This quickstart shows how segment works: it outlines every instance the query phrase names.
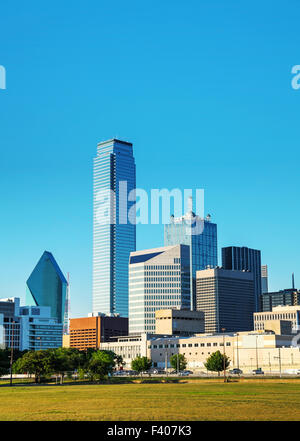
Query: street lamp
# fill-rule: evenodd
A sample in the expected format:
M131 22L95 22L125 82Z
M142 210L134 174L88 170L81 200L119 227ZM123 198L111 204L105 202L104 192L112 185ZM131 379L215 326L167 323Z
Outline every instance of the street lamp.
M226 360L225 356L226 358L225 351L225 330L227 329L223 328L221 329L223 333L223 362L224 378L224 382L226 382Z

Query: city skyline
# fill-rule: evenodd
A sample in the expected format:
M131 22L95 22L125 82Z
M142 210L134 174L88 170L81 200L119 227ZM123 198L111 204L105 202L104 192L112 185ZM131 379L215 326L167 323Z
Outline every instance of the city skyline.
M102 33L98 32L99 6L95 3L95 14L74 4L71 9L54 3L50 16L37 1L30 14L25 4L15 8L9 4L3 5L3 16L8 17L0 28L1 64L6 68L6 89L0 89L0 140L2 155L0 167L2 212L0 227L3 234L1 265L2 270L1 297L18 296L25 302L25 282L38 257L47 248L56 257L65 274L70 273L71 299L70 317L87 315L92 309L92 163L97 143L116 136L134 145L137 168L137 186L141 188L205 188L205 211L218 226L218 261L221 248L227 246L244 246L262 251L262 264L268 264L270 292L291 287L291 273L295 272L295 284L299 286L299 208L297 204L299 190L298 175L299 154L298 139L298 118L300 91L291 87L291 68L298 63L298 15L293 8L282 8L272 4L272 21L269 6L255 1L245 8L231 1L217 7L192 1L189 9L175 2L153 5L146 12L136 1L131 8L119 2L101 8ZM138 225L136 250L163 246L163 225ZM118 32L109 32L112 16ZM182 20L191 24L183 33Z

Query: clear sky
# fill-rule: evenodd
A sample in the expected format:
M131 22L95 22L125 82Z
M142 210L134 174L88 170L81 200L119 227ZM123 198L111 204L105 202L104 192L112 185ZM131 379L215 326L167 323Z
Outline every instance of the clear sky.
M71 316L80 317L91 311L92 261L92 160L96 153L97 142L116 137L133 142L137 168L137 186L143 188L205 188L205 210L218 225L218 247L233 245L262 249L262 262L269 265L269 288L273 290L291 287L291 272L295 272L296 285L300 287L299 129L300 91L291 88L291 67L300 63L300 6L297 0L252 2L199 0L107 1L29 1L2 2L0 13L0 65L6 66L7 90L0 90L0 184L1 210L0 297L19 296L25 300L25 282L44 250L52 251L65 274L70 272L71 288ZM147 225L137 227L137 249L163 246L163 227Z

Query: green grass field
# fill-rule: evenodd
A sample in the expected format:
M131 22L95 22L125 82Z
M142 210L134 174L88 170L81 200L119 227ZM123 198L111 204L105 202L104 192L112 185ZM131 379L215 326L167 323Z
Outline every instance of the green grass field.
M10 421L19 420L25 421L40 420L48 421L55 420L108 420L122 421L139 420L151 421L160 420L166 421L191 420L300 420L300 383L296 380L245 380L223 384L222 379L208 380L182 380L176 384L155 384L146 383L98 385L66 385L16 386L12 388L5 386L0 386L0 420L6 420Z

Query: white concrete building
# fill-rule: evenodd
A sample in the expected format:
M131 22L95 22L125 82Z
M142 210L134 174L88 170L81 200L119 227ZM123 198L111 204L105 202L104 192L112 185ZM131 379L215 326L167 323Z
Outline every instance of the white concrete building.
M130 254L129 271L129 334L144 333L155 333L155 311L159 309L178 308L190 309L191 305L190 292L190 257L189 246L185 245L177 245L173 246L138 251Z

